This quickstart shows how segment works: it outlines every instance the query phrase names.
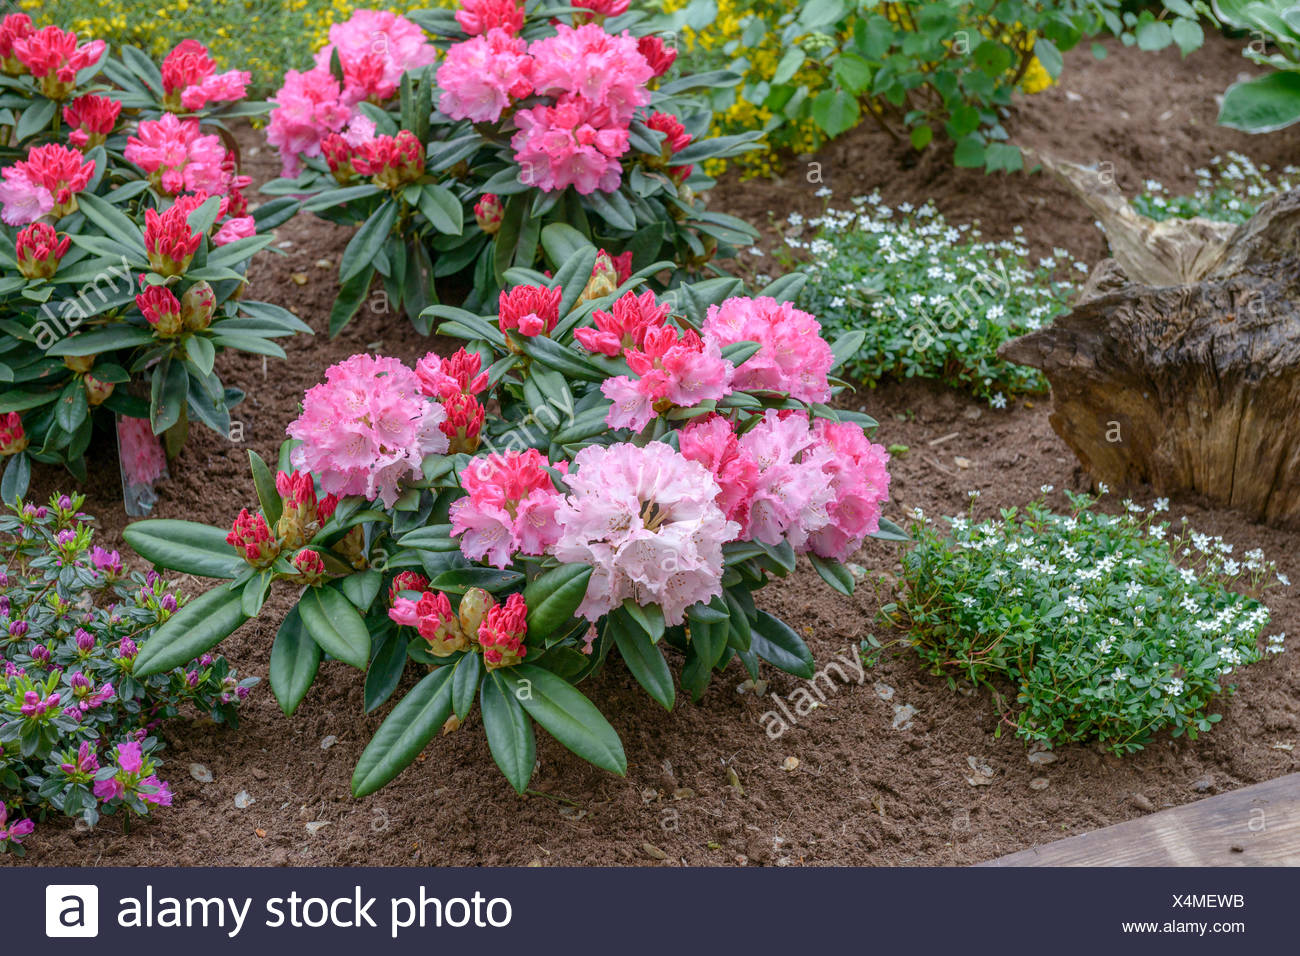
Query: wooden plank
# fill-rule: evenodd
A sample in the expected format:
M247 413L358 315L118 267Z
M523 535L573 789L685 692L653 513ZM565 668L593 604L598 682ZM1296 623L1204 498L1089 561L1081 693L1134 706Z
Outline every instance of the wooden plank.
M1300 866L1300 772L1279 778L998 858L976 865L1001 867L1025 866Z

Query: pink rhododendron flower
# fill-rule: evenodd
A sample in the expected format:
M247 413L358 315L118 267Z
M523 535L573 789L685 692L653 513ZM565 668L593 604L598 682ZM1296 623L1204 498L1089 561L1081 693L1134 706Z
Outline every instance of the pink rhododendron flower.
M527 629L527 607L523 595L517 592L511 594L504 603L489 608L480 624L477 634L479 644L483 648L484 662L488 670L516 665L526 657L527 649L523 644Z
M678 118L671 114L656 112L646 120L647 127L665 134L665 140L663 145L665 161L671 159L672 155L682 150L692 141L692 137ZM693 165L669 166L669 174L675 179L679 181L689 178L694 169Z
M498 316L499 326L503 334L512 331L531 337L548 334L557 326L559 318L558 310L563 288L550 288L539 286L517 286L500 293L498 303Z
M221 246L243 238L248 238L256 235L256 229L255 220L250 216L230 218L223 222L212 238L214 246Z
M734 384L737 389L755 389L788 392L793 398L808 402L826 402L831 395L827 379L833 360L831 348L821 336L821 327L813 316L796 308L788 302L778 302L770 297L734 297L717 306L709 307L703 329L705 334L723 346L745 340L758 342L762 348L737 369Z
M554 515L561 499L548 470L549 461L534 448L523 452L510 451L474 459L461 473L461 483L467 495L453 503L450 510L452 535L460 537L460 548L465 557L501 568L507 567L515 554L541 555L552 545L560 534Z
M201 244L202 236L189 225L188 217L204 201L197 196L182 196L161 213L153 209L146 210L146 223L144 231L144 243L150 268L159 274L167 277L183 275Z
M251 81L251 73L247 71L231 70L220 74L214 74L203 79L201 83L185 88L181 94L181 106L188 111L196 111L213 102L230 102L245 98L248 85Z
M612 17L619 16L626 12L630 4L630 0L573 0L572 6L585 9L594 14L606 17Z
M123 416L117 419L117 431L121 464L129 485L151 485L162 477L166 469L166 460L159 440L153 432L148 419Z
M811 535L829 523L828 509L835 496L835 491L823 470L832 458L832 450L812 433L807 414L768 410L761 421L739 438L739 449L756 463L759 470L749 508L749 521L742 530L742 537L775 545L786 539L797 550L805 550Z
M661 411L670 406L690 407L702 401L721 399L732 391L731 382L735 367L722 357L716 340L703 339L691 329L681 334L671 325L645 330L641 348L625 350L626 361L638 379L621 376L608 379L601 386L603 392L613 403L606 420L611 427L639 431Z
M168 109L183 108L189 112L201 109L210 102L240 100L246 95L246 88L252 76L247 71L232 70L217 75L216 66L205 46L196 40L187 38L177 45L164 59L160 67L163 81L164 103Z
M501 29L491 29L487 33L453 45L437 72L437 82L441 92L437 108L454 119L468 119L474 122L496 122L512 101L528 96L532 90L531 76L534 64L524 40Z
M481 356L476 352L470 352L461 347L449 357L443 358L431 351L416 363L415 372L424 394L442 400L450 399L456 395L476 395L488 387L488 374L480 371L482 362Z
M651 97L646 85L654 73L639 51L636 39L627 34L612 35L594 23L574 28L560 23L556 35L534 42L529 49L534 61L532 84L537 94L582 99L595 111L603 107L608 111L608 122L603 125L627 127L638 107L648 104Z
M0 186L0 218L10 225L25 225L47 214L58 219L76 210L75 196L87 186L95 165L75 149L53 143L32 148L25 159L7 167L2 171L3 181Z
M818 418L813 427L816 438L831 454L822 467L831 485L833 498L828 507L828 523L809 537L809 549L821 556L844 562L861 547L866 537L878 530L882 505L888 498L890 476L887 470L889 455L881 445L873 444L858 425L848 422L833 422Z
M677 57L676 48L666 46L660 37L647 35L637 39L638 50L646 60L656 78L663 75L671 68Z
M8 814L8 808L3 801L0 801L0 846L8 842L19 846L25 838L35 830L35 823L30 819L16 820L10 824Z
M183 120L171 113L164 113L159 120L140 121L136 135L129 137L123 156L147 172L151 182L162 191L172 195L184 192L205 192L211 195L224 193L232 178L226 166L227 152L216 134L202 134L198 119L192 118Z
M49 25L12 41L12 53L34 78L40 80L41 93L51 99L63 100L75 86L77 72L96 65L106 50L106 42L100 39L78 45L76 34L62 30L57 26Z
M423 591L418 600L400 597L394 599L388 616L399 625L414 627L429 644L429 651L436 656L442 657L466 648L469 644L446 594L438 591Z
M66 234L61 238L54 228L43 222L34 222L18 232L15 242L15 251L18 270L25 278L50 278L54 276L63 257L69 249L71 240Z
M564 97L554 107L542 105L519 111L514 118L518 129L511 141L520 170L520 181L548 192L572 185L581 194L615 191L621 181L622 170L618 159L630 148L627 127L614 116L607 107L599 106L579 97Z
M113 132L123 105L117 100L93 94L87 94L76 98L63 108L63 118L69 129L68 140L77 149L83 150L103 143L107 135Z
M408 19L391 11L357 10L346 22L332 24L329 29L329 43L315 54L315 67L328 73L333 54L337 51L344 78L343 100L349 107L366 98L378 102L391 98L396 93L403 73L434 63L438 53L420 27Z
M524 11L522 5L516 0L463 0L461 7L455 14L455 19L463 31L470 36L476 36L497 28L515 36L521 31L524 21Z
M269 101L277 105L271 112L267 132L267 141L279 150L282 163L282 174L288 177L297 176L302 170L301 157L321 156L321 142L328 133L341 131L353 116L351 106L343 101L341 88L327 68L318 67L308 72L289 70L281 87Z
M424 457L448 450L448 439L438 430L447 413L439 404L428 402L421 393L418 376L396 359L358 354L327 369L326 382L310 388L304 396L302 414L286 430L289 436L303 441L290 455L295 468L318 474L323 489L330 494L347 495L358 494L372 500L379 498L390 508L400 495L398 485L403 476L419 476Z
M32 21L28 15L23 13L12 13L0 20L0 71L8 75L18 75L25 70L24 66L14 55L14 42L30 35L33 31ZM0 808L0 822L3 821L3 808Z
M694 422L681 429L678 435L680 449L683 456L704 466L712 474L720 489L716 500L728 520L735 521L742 529L748 525L750 504L757 485L759 466L752 456L741 448L732 423L718 414L701 421Z
M629 443L583 448L575 458L576 473L565 478L571 491L556 512L562 534L551 551L560 562L590 564L594 571L578 613L594 622L629 598L641 606L658 604L668 624L681 624L687 608L722 593L723 544L735 538L740 525L725 518L716 501L720 488L704 466L688 459L663 442L652 442L642 448Z
M670 311L669 306L657 303L653 290L648 290L639 296L631 290L615 301L611 313L596 309L592 313L594 327L582 327L575 330L575 338L587 351L617 357L626 349L640 349L647 331L664 325Z

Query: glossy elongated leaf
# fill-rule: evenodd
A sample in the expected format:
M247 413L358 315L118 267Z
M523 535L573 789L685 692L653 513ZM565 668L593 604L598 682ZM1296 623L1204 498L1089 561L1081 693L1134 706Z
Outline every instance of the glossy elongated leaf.
M363 751L353 775L351 785L353 796L363 797L380 789L408 766L441 728L452 711L451 688L452 667L439 667L427 675L396 705Z
M484 673L484 664L482 655L471 652L464 654L456 664L452 680L452 699L453 711L459 719L464 720L471 708L478 691L480 681Z
M198 523L171 519L153 519L132 523L123 530L123 538L139 554L159 567L203 577L233 579L248 570L248 565L225 539L227 531Z
M326 586L307 589L300 600L299 609L306 630L321 648L335 658L361 670L366 669L370 656L370 636L364 621L349 601L337 590Z
M524 576L518 572L488 568L471 567L448 570L436 576L430 583L430 588L450 593L463 594L471 588L478 587L493 593L507 590L521 582Z
M451 526L447 524L439 524L422 528L408 533L399 538L397 543L403 547L439 552L451 552L459 550L459 542L450 536Z
M847 596L852 596L856 580L851 572L843 565L837 562L824 559L814 554L809 555L814 568L826 583L836 591Z
M628 669L645 690L666 709L671 710L675 701L675 690L671 672L660 648L640 626L625 615L617 611L609 617L608 627L612 629L615 644Z
M878 530L869 536L879 540L904 542L913 540L907 531L895 523L882 517L879 521Z
M388 238L396 219L398 208L397 203L392 200L388 200L362 224L349 242L342 255L340 274L341 281L346 282L373 264L384 243Z
M585 596L592 571L590 566L583 564L564 564L540 575L527 585L524 591L524 598L528 608L527 621L528 625L527 640L534 642L542 641L571 620Z
M0 478L0 500L6 503L12 504L18 499L26 496L30 481L31 473L30 459L24 451L10 457L4 466L3 474Z
M305 630L297 605L288 614L278 630L270 652L269 677L271 688L283 713L287 716L293 715L316 677L322 655L320 647Z
M461 203L451 191L443 186L435 184L427 184L422 187L419 202L420 211L441 234L460 235L463 231L463 211Z
M532 775L536 759L535 734L531 720L498 672L490 672L481 684L480 706L484 730L493 759L517 793L523 794Z
M595 706L569 683L547 670L533 665L521 664L514 667L500 669L493 673L501 676L510 692L533 720L573 753L597 766L622 776L626 774L626 757L617 733Z
M134 676L143 678L185 665L218 644L248 619L242 609L242 589L218 586L189 602L158 628L142 647L133 667Z
M364 613L371 607L382 585L383 575L376 569L366 569L349 575L338 582L339 589L358 610Z
M53 356L78 356L93 355L122 348L127 348L154 343L153 333L147 329L123 323L109 327L81 333L58 341L48 349L47 354Z
M384 703L391 695L399 684L408 659L407 642L396 630L390 630L381 638L380 645L371 662L366 675L363 705L366 713L372 712Z
M523 338L520 344L524 353L546 366L552 368L568 377L595 382L602 382L608 377L603 370L585 359L575 351L562 345L547 337L539 336L530 338Z
M281 517L283 504L275 483L275 479L265 461L254 450L250 449L248 455L256 493L263 512L270 526L274 527Z
M751 649L760 657L782 670L799 677L812 678L814 669L814 659L806 644L787 624L759 609L752 625Z

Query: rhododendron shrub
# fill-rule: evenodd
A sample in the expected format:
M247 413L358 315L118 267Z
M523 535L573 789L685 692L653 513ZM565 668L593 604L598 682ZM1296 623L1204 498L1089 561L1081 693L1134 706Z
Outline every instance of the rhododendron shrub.
M272 339L309 328L280 307L240 299L249 260L272 241L266 232L296 211L296 200L281 197L251 211L226 120L258 112L265 107L243 101L247 74L237 70L218 72L202 43L184 39L158 66L129 46L116 59L99 44L51 26L14 50L28 53L5 62L0 177L0 415L17 415L13 439L1 447L0 499L11 502L26 490L31 460L67 465L79 478L96 419L111 428L114 418L145 421L175 455L193 419L229 435L229 408L241 395L225 387L213 370L215 354L229 348L284 357ZM23 14L4 17L0 32L9 37L35 36Z
M770 579L794 572L804 554L828 585L851 594L855 577L843 566L870 538L900 535L881 513L889 495L888 454L865 435L873 420L827 404L843 385L829 376L857 342L826 343L815 318L788 305L804 277L780 279L758 297L743 296L739 279L710 279L658 296L637 273L615 286L608 254L580 243L551 277L516 269L522 284L500 292L493 316L435 305L442 334L467 340L452 356L427 355L411 366L392 358L359 354L326 370L325 382L308 390L275 469L250 455L259 508L245 507L229 530L171 521L146 521L129 526L125 536L140 553L164 567L231 579L167 623L154 667L210 646L259 610L277 579L301 590L271 649L270 683L287 714L304 698L325 654L365 671L365 707L375 709L391 695L411 662L427 673L394 708L364 753L353 777L354 793L372 793L401 771L439 730L459 727L477 700L491 752L513 786L523 792L534 769L534 721L583 758L616 773L625 772L625 754L611 725L573 686L616 655L655 700L671 709L679 686L695 700L733 659L756 678L762 661L805 678L813 673L813 656L795 630L760 608L753 595Z
M126 572L121 555L92 544L91 517L81 511L84 497L55 495L44 505L11 501L0 515L0 659L0 852L22 853L38 822L60 814L94 826L102 816L120 812L146 816L172 803L172 792L162 773L157 726L179 714L208 716L219 723L237 724L237 708L257 679L240 680L224 659L202 652L148 678L136 673L136 664L148 658L156 628L185 606L185 597L156 573Z
M331 221L359 226L340 261L342 291L331 316L331 332L339 330L357 310L377 275L390 302L428 332L427 306L437 302L436 280L456 277L457 289L470 285L469 308L490 307L512 267L554 269L566 254L546 240L546 226L563 224L639 269L656 264L661 282L700 272L755 235L742 221L706 209L699 196L713 185L699 162L751 149L759 133L710 138L708 92L738 78L732 73L671 76L675 52L654 34L643 15L623 15L627 4L599 4L564 12L511 0L469 0L458 10L422 10L404 17L364 10L330 29L330 41L308 71L290 70L273 100L267 139L281 154L284 177L267 185L266 192L307 196L304 207Z

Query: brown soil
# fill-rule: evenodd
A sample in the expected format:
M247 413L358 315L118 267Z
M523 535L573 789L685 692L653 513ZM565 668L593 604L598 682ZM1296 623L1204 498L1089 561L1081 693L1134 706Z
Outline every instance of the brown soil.
M296 717L284 719L264 684L247 703L239 731L221 730L199 721L172 724L166 768L178 805L125 836L114 819L89 834L57 822L39 828L27 860L44 865L131 864L543 864L963 864L975 862L1300 769L1293 744L1300 743L1300 662L1290 653L1241 671L1237 696L1223 703L1223 723L1198 742L1160 738L1144 752L1120 760L1084 746L1067 747L1049 767L1029 764L1024 743L998 731L1001 720L986 692L958 692L921 670L910 651L893 647L859 685L851 668L820 707L775 741L763 733L771 699L735 692L744 675L733 665L699 704L662 712L617 662L583 686L620 732L629 755L626 780L595 770L541 734L534 796L517 798L494 767L476 722L432 744L415 765L379 794L358 802L347 793L351 769L380 719L362 716L362 680L344 664L327 663ZM1079 51L1068 55L1064 86L1023 102L1009 124L1019 140L1080 161L1111 161L1127 190L1149 177L1188 188L1192 170L1230 147L1278 167L1295 156L1296 134L1251 138L1214 127L1214 98L1246 65L1232 45L1215 39L1188 60L1113 47L1102 63ZM877 440L912 448L893 463L892 518L917 505L932 513L955 513L978 488L983 512L1036 497L1042 484L1081 488L1085 478L1047 423L1048 400L1028 401L1000 412L926 384L910 383L863 392L861 402L882 421ZM221 373L250 396L233 416L244 423L244 443L231 443L199 427L162 489L156 515L224 524L253 498L244 460L247 447L271 459L303 390L318 381L327 365L367 347L412 360L430 347L403 321L367 308L334 342L320 335L290 343L288 363L226 355ZM1044 176L1002 177L952 169L942 157L900 154L883 135L865 128L826 148L818 158L840 197L879 187L889 202L934 200L953 220L981 219L987 234L998 238L1020 223L1038 247L1063 246L1091 263L1105 250L1086 213ZM820 664L846 658L870 631L888 643L902 637L876 621L897 564L896 546L873 543L857 557L882 592L864 585L851 601L835 597L808 568L763 592L761 603L806 634ZM254 270L252 296L285 304L323 331L346 231L302 217L279 229L284 257L263 257ZM1260 546L1299 581L1298 537L1180 500L1173 511L1244 549ZM810 186L792 174L782 183L721 185L714 205L758 221L821 207ZM221 648L243 673L266 674L270 643L289 598L283 595ZM123 520L113 459L100 448L86 492L108 542L119 543ZM1273 590L1274 630L1300 634L1300 603L1287 591ZM274 175L274 161L246 136L253 174ZM967 784L971 755L996 771L987 787ZM35 492L72 487L70 477L38 472ZM784 696L803 682L771 672L771 691ZM891 727L897 703L918 712L907 730ZM199 785L186 770L193 761L210 767L215 782ZM257 801L241 811L232 800L243 789ZM895 689L889 702L877 694L877 681Z

